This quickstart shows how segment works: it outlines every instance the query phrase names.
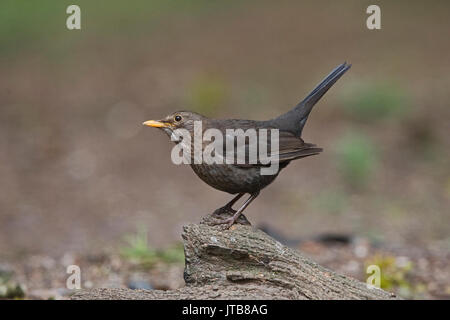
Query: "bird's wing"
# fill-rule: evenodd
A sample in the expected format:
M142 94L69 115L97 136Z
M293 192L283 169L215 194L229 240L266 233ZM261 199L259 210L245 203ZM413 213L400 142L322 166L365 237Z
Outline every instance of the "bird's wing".
M306 143L300 138L296 137L293 133L286 131L278 131L278 140L276 136L272 137L269 129L267 132L267 136L262 135L260 130L257 130L256 139L246 138L245 140L245 144L241 146L242 150L241 157L239 157L239 149L240 147L235 136L225 136L224 150L227 158L230 159L230 155L225 152L226 150L225 146L227 142L235 144L235 150L233 163L239 167L258 167L270 165L270 162L287 163L292 160L293 160L321 153L322 149L317 147L314 144ZM264 147L264 141L267 148L266 150L261 149L261 143ZM255 155L256 152L256 160L254 156L252 162L250 159L250 155ZM276 145L276 140L278 141L278 149ZM246 159L242 159L244 153Z

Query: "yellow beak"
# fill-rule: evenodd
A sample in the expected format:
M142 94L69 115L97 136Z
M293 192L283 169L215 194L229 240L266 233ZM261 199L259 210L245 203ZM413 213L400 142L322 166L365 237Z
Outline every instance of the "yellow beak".
M166 124L160 121L151 120L147 121L146 121L142 124L145 125L153 127L160 128L168 127L168 124Z

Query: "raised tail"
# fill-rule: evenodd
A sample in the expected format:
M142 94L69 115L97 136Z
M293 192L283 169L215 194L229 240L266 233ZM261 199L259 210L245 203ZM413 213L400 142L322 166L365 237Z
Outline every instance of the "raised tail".
M321 98L333 85L347 70L351 68L351 64L345 62L337 67L314 88L309 95L305 98L296 106L293 109L273 120L279 126L284 129L294 132L297 136L301 136L303 128L313 107Z

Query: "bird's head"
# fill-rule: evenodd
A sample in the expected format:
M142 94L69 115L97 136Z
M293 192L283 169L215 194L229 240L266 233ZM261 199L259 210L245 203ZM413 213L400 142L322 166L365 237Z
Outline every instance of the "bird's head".
M193 112L185 111L177 111L160 120L149 120L143 123L145 125L161 129L165 131L169 136L177 129L186 129L190 132L193 132L194 128L194 121L201 121L207 118L199 114Z

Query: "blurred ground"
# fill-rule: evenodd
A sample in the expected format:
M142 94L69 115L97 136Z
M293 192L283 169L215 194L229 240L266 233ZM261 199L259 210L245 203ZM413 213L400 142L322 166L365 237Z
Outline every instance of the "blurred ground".
M184 260L183 248L179 245L156 250L148 247L139 234L134 239L120 250L93 254L79 254L68 252L57 258L44 255L30 255L19 261L0 264L0 298L51 299L68 299L76 290L68 290L65 284L70 273L65 272L68 265L78 265L81 270L81 284L82 289L99 287L104 288L156 289L161 290L176 289L184 286L183 274ZM450 253L432 246L418 247L399 246L390 247L372 243L366 238L358 237L344 241L345 237L321 236L298 241L290 239L289 244L322 265L340 273L353 277L364 282L373 273L368 267L379 266L381 271L380 286L386 290L406 299L450 299L450 271L448 267L450 260Z
M353 64L351 71L345 75L315 108L304 131L304 139L325 148L323 154L292 163L246 212L253 224L269 224L291 237L310 237L328 232L350 234L405 251L432 247L446 254L450 248L450 165L449 161L450 81L449 2L381 1L382 30L372 32L365 27L367 1L283 1L279 2L261 1L137 1L130 4L108 1L42 1L38 5L7 0L0 4L0 258L4 261L28 261L34 254L59 260L67 253L84 256L114 252L126 235L135 232L137 226L146 226L151 247L163 247L180 240L181 225L195 221L225 203L231 196L212 189L199 180L188 167L173 165L170 160L171 144L163 133L141 126L142 121L162 117L178 109L189 109L215 117L266 119L286 111L298 102L334 67L345 60ZM65 27L65 7L78 2L82 11L82 31L68 31Z

